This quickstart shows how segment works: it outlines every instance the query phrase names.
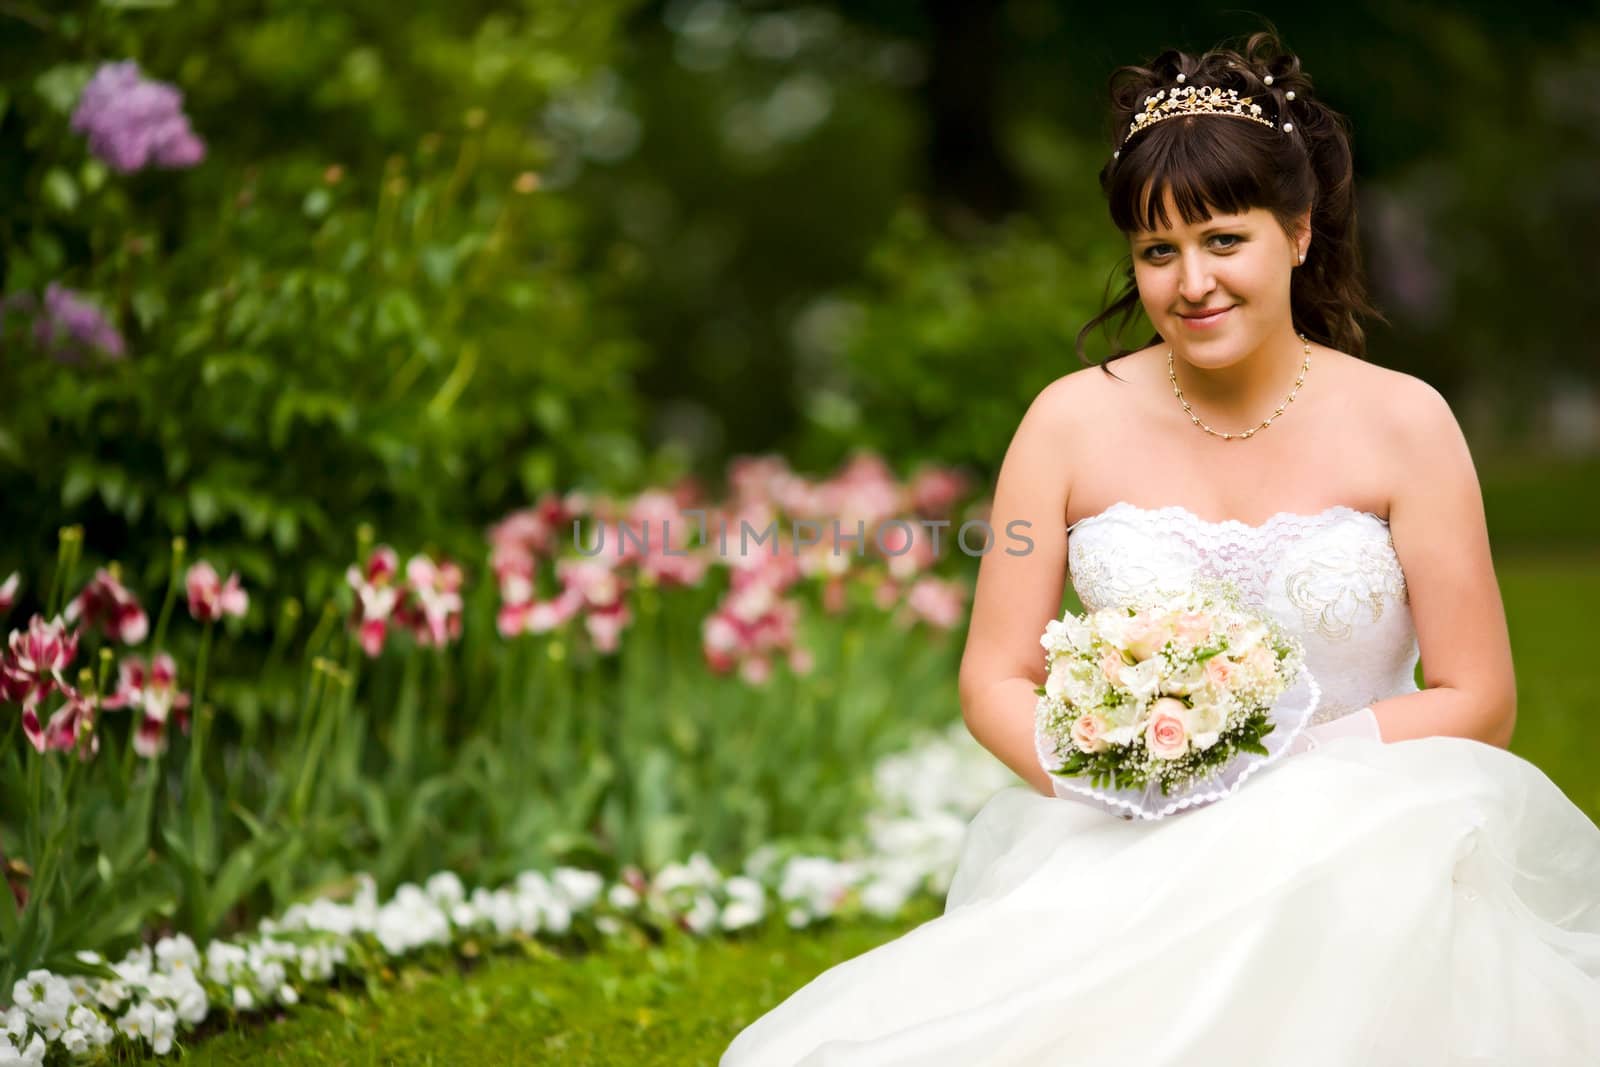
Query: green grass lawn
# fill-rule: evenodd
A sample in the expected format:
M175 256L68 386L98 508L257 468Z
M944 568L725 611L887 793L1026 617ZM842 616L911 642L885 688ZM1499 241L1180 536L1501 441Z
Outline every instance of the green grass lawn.
M771 928L752 938L703 942L679 939L653 951L628 950L578 958L498 956L466 976L405 969L376 997L337 994L330 1006L304 1007L283 1020L252 1025L200 1041L187 1059L204 1064L524 1063L666 1065L712 1064L735 1032L817 973L894 937L938 913L935 903L923 901L916 912L897 924L859 923L800 933ZM1521 698L1514 750L1543 768L1590 816L1600 820L1600 750L1580 724L1595 721L1600 700L1600 664L1587 644L1594 631L1591 605L1600 603L1600 558L1502 560L1499 567L1516 658Z
M467 975L430 973L419 968L402 970L378 998L338 994L330 1007L302 1007L290 1017L219 1034L199 1042L185 1060L197 1064L543 1064L648 1067L684 1067L715 1063L733 1034L788 994L801 980L884 942L939 913L934 903L922 900L905 920L893 923L859 922L799 932L773 925L753 937L699 942L684 936L652 949L628 949L569 958L543 952L531 958L510 954L496 956Z

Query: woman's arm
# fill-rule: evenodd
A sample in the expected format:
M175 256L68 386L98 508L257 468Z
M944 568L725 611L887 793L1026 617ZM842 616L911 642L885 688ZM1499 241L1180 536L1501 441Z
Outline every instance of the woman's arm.
M1064 377L1042 391L1025 414L1006 453L997 480L989 522L996 540L980 564L967 640L960 668L960 698L967 727L978 742L1044 795L1054 795L1051 779L1037 761L1034 742L1035 688L1045 681L1045 655L1039 640L1048 622L1059 616L1066 575L1067 428L1067 397L1077 388Z
M1492 562L1481 492L1468 445L1443 396L1421 380L1402 375L1403 387L1394 391L1398 406L1388 420L1393 436L1389 444L1401 470L1390 506L1390 526L1395 548L1405 573L1412 616L1417 630L1425 687L1421 692L1386 699L1371 705L1385 742L1437 735L1464 736L1502 747L1509 745L1517 713L1515 680L1504 609Z

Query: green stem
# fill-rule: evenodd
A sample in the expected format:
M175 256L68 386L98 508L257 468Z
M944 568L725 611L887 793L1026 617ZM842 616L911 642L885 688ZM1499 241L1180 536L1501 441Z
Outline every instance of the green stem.
M306 747L301 751L300 775L290 801L291 823L299 823L302 819L309 800L310 789L326 738L326 730L321 710L329 681L327 673L320 660L313 664L309 695L304 717L312 724Z
M168 585L150 648L151 663L153 668L154 657L165 648L165 636L176 599L178 589L182 580L183 564L186 553L186 541L181 537L175 537L172 543L171 566Z
M423 653L421 649L410 649L405 662L401 687L397 703L397 718L394 737L394 771L404 778L412 776L416 742L417 722L420 700L419 687Z
M206 623L203 631L197 660L195 689L190 705L194 710L194 718L190 744L188 777L191 791L203 786L203 741L206 717L203 699L209 655L215 627L215 621Z

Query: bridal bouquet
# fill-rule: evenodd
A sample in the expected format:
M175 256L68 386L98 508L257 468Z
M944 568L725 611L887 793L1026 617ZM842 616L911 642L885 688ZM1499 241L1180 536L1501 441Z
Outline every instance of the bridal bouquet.
M1319 699L1316 684L1305 670L1303 646L1270 618L1242 607L1231 588L1219 586L1051 621L1041 639L1047 658L1047 681L1036 690L1036 746L1041 763L1057 780L1058 787L1093 798L1148 819L1229 794L1258 766L1276 757L1306 724Z

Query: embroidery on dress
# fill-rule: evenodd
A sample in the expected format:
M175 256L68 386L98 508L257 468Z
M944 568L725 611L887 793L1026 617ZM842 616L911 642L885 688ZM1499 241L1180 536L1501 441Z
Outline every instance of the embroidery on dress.
M1306 625L1331 641L1346 641L1353 635L1356 620L1365 608L1374 624L1382 618L1387 597L1400 604L1409 601L1404 576L1393 546L1392 536L1386 536L1383 542L1364 545L1354 551L1316 559L1287 576L1285 590L1291 603L1301 611Z

